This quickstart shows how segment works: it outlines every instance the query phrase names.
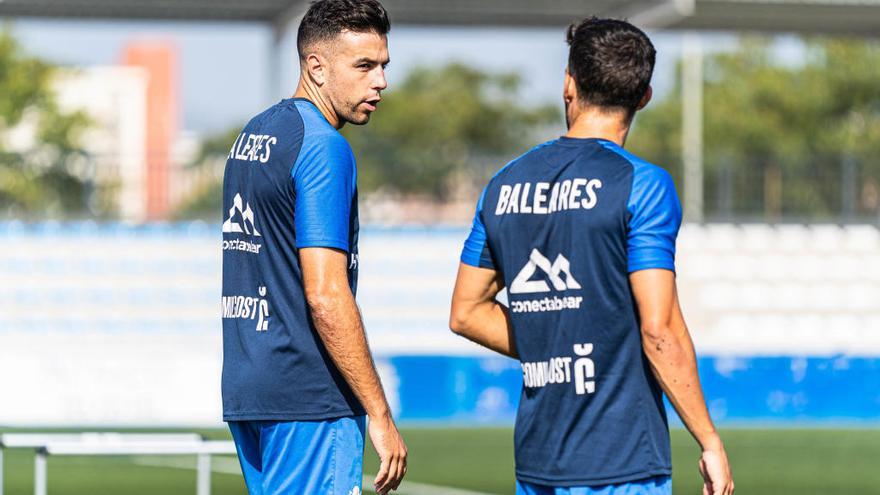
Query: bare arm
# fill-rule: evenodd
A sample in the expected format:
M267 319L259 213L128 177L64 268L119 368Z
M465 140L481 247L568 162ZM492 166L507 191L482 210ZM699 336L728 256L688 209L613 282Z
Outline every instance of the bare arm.
M381 461L381 467L374 484L377 491L384 494L397 487L406 471L406 448L396 428L368 346L361 317L348 283L348 257L345 252L326 248L304 248L299 251L306 297L316 329L331 358L365 409L370 419L370 435Z
M705 481L703 494L724 495L733 493L734 486L723 444L708 413L698 376L694 348L679 305L674 273L667 270L652 269L634 272L629 277L638 308L641 322L642 346L655 376L687 428L704 451L699 465Z
M474 267L461 262L459 269L451 304L450 329L457 334L492 350L513 358L519 358L506 310L494 299L504 284L495 270Z

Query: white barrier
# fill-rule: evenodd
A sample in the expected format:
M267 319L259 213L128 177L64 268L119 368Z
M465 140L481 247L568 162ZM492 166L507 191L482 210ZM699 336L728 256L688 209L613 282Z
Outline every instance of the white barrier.
M3 453L5 449L16 448L31 448L37 450L35 465L35 493L46 495L47 487L46 455L127 455L130 450L135 454L154 455L195 454L199 455L198 483L197 488L199 495L208 495L210 491L210 454L235 454L235 449L231 442L204 442L200 434L190 433L128 433L106 432L84 432L82 433L10 433L0 434L0 495L3 495Z
M117 443L126 442L198 442L202 440L201 435L194 433L129 433L107 432L83 432L79 433L8 433L0 434L0 451L5 448L40 448L50 443L59 442Z
M35 495L48 495L48 478L47 459L49 455L58 456L98 456L131 455L198 455L196 495L210 495L211 456L221 454L236 454L233 441L196 441L174 442L140 441L127 441L115 443L99 442L51 442L37 450L35 460Z

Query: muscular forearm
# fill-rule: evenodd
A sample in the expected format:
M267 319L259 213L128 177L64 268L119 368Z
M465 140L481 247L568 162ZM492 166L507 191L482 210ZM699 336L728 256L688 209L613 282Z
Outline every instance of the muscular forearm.
M508 318L502 306L494 301L486 301L472 306L465 310L456 311L454 307L450 321L450 327L455 333L492 350L513 358L519 358L510 328Z
M348 286L336 288L322 293L308 295L309 305L315 326L331 358L356 396L361 402L369 416L373 418L390 415L389 408L369 350L360 314Z
M699 463L699 470L704 479L703 494L728 495L733 494L734 486L724 447L708 413L699 380L694 348L679 305L674 273L665 269L646 269L631 273L630 279L634 297L638 306L641 325L642 347L654 374L684 423L703 450Z
M704 450L716 447L720 441L706 407L698 376L694 348L686 328L680 323L670 325L656 325L651 328L643 328L642 333L643 349L650 363L654 374L687 428Z

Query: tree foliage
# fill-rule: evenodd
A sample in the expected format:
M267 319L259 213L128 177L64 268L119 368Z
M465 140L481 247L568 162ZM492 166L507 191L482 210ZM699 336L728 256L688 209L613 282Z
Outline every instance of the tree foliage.
M877 214L877 189L880 185L880 66L880 43L855 40L806 39L804 57L800 63L781 64L774 58L770 39L745 37L737 50L706 56L704 68L704 161L706 175L706 207L709 214L760 215L773 219L784 216L826 219L835 217L845 210L846 194L853 194L853 214ZM670 167L675 175L681 175L681 79L665 100L651 105L638 115L629 143L633 151L647 158Z
M483 178L514 156L532 147L543 130L561 119L561 112L553 106L527 107L519 101L520 78L514 74L492 74L457 63L434 69L422 67L413 70L402 84L389 92L366 127L348 126L343 129L358 159L360 188L366 192L380 190L403 194L417 194L442 199L449 194L456 178Z
M736 50L706 55L704 70L704 129L705 205L709 218L725 216L827 220L839 218L841 214L877 217L880 206L880 60L880 45L876 41L806 38L802 59L782 63L774 57L772 39L745 37ZM460 182L480 184L502 164L558 130L562 113L553 106L527 107L518 102L520 80L512 74L491 74L456 63L441 67L414 69L402 83L390 89L368 126L345 126L344 131L358 159L361 191L447 199ZM638 114L628 145L634 152L670 169L677 180L681 180L681 79L670 93ZM226 154L238 129L206 145L203 159ZM194 198L193 205L214 205L205 199Z
M55 69L46 62L25 55L8 30L0 30L0 212L7 216L43 217L67 217L98 213L97 192L89 179L94 174L89 157L78 144L79 137L88 124L88 118L82 112L66 113L60 110L53 96L51 85Z
M185 219L196 218L217 220L221 213L222 205L222 182L223 168L230 149L242 130L240 125L209 137L202 142L194 160L188 167L206 173L210 178L202 183L193 194L179 205L174 215L175 219Z

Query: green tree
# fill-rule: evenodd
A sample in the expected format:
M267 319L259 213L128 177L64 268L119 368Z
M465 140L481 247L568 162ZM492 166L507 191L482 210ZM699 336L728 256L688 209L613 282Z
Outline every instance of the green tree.
M25 55L8 30L4 29L0 31L0 212L6 216L45 217L68 217L107 212L101 210L100 193L91 182L92 161L78 144L79 137L88 124L88 118L81 112L65 113L60 110L51 92L51 83L56 69L45 62ZM33 138L9 138L16 126L33 128Z
M242 126L236 126L218 134L209 137L202 142L196 157L189 166L193 170L204 173L209 179L203 181L194 193L180 205L174 215L175 219L189 219L196 218L220 221L222 205L222 177L226 159L230 149L241 131Z
M359 163L360 187L367 192L383 189L393 193L426 195L438 199L446 199L456 177L468 177L482 181L512 157L529 149L551 125L561 121L561 112L553 106L526 107L519 100L520 78L514 74L492 74L454 62L438 69L420 68L413 70L401 84L388 93L367 127L347 126L344 131L352 146Z
M747 37L735 51L706 56L704 70L704 162L706 173L706 208L709 215L762 215L771 220L784 216L817 219L833 219L844 210L848 187L855 201L853 214L877 214L877 202L868 194L880 181L880 73L880 43L867 41L834 39L806 39L803 63L781 65L773 58L771 39ZM637 116L630 143L633 151L670 168L677 178L681 173L681 79L667 99L654 103Z

